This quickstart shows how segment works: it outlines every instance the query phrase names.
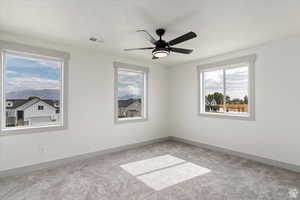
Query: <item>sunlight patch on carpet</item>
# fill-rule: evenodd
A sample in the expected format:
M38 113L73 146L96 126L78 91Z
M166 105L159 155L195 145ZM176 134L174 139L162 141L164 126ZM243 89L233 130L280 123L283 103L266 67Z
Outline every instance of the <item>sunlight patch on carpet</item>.
M165 156L160 156L140 161L130 163L120 166L127 172L134 176L148 186L157 191L161 190L174 185L191 179L211 172L211 170L186 161L176 157L169 155L163 155Z

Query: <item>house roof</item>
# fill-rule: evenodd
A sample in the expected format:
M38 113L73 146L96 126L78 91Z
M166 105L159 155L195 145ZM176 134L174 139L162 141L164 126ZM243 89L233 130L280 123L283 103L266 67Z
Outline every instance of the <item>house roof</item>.
M6 99L6 102L12 102L13 104L14 105L10 107L6 106L6 109L15 109L25 104L34 99L38 99L50 105L51 106L56 108L55 105L56 104L60 102L57 100L45 99L41 99L37 97L30 97L27 99Z
M131 104L138 101L140 103L141 103L141 99L128 99L126 100L118 100L118 107L127 107Z
M9 107L7 106L6 105L6 109L14 109L26 103L27 101L28 103L28 99L8 99L5 101L10 102L14 103L13 104L13 105Z

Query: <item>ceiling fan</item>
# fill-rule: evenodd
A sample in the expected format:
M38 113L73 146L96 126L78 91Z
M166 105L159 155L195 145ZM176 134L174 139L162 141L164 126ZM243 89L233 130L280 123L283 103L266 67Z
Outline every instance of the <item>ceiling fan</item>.
M156 59L168 56L171 52L173 52L185 54L189 54L193 52L193 50L192 49L188 49L172 47L175 45L197 37L197 36L194 32L190 32L176 38L168 42L162 40L162 36L164 35L165 31L165 29L157 29L155 33L159 36L159 40L157 40L149 33L145 30L139 30L136 32L144 32L146 35L148 41L154 45L156 46L154 47L134 48L128 49L124 49L125 51L140 50L152 50L153 48L152 55L153 55L152 59Z

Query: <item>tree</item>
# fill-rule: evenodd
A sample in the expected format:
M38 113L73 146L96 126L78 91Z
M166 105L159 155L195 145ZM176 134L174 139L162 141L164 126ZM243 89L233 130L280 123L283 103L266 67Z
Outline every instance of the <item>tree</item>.
M231 102L231 104L244 104L244 101L243 100L238 98L234 98Z
M224 103L224 96L223 94L218 92L214 92L213 94L210 94L206 96L206 100L207 98L208 102L212 102L214 99L218 105L219 105ZM248 96L244 96L244 98L243 99L237 98L231 99L231 97L226 95L225 100L226 104L248 104Z
M208 101L209 102L213 102L211 101L215 98L214 97L212 94L208 94L210 95L206 96L206 98Z
M223 104L224 102L224 95L222 93L216 92L212 94L213 100L214 98L218 105L219 104Z
M248 104L248 96L245 96L244 99L244 104Z
M226 96L225 99L226 103L229 104L230 104L231 101L230 96Z
M224 95L222 93L216 92L215 93L207 95L206 98L209 102L212 102L214 98L214 100L215 100L217 104L224 104ZM227 103L230 102L230 97L228 96L226 96L226 101Z

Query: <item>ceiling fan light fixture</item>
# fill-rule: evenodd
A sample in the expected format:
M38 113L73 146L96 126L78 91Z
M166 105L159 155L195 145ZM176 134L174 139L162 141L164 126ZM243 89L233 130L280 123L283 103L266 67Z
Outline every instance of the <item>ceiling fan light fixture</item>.
M160 58L168 56L170 53L168 50L164 49L154 49L152 53L154 57Z

